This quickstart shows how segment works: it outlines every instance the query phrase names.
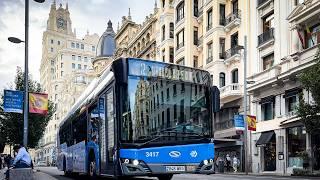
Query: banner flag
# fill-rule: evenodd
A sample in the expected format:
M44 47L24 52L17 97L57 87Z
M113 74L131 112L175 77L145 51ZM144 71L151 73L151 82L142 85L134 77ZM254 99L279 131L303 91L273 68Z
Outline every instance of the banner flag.
M39 114L46 115L48 111L48 94L34 93L29 93L29 112L31 113L35 113Z
M23 95L24 95L23 91L8 90L4 90L4 99L3 106L4 112L10 112L19 113L23 113Z
M248 115L247 114L248 129L248 130L255 131L256 131L256 116Z

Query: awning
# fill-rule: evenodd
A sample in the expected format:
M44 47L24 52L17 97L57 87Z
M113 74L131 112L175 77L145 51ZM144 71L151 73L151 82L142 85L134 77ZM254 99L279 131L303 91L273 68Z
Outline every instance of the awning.
M260 137L256 143L257 148L258 147L261 147L266 146L266 143L267 145L275 134L274 131L270 131L268 132L263 132Z

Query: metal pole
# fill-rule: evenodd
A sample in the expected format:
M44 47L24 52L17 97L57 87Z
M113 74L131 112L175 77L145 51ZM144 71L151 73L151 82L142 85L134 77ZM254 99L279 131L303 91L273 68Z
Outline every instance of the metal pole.
M244 95L243 106L244 111L243 115L244 119L244 124L245 128L244 133L243 143L245 154L245 163L244 161L245 168L245 172L247 176L248 174L248 154L247 149L248 151L247 142L247 133L248 129L247 124L247 89L247 79L246 81L247 75L247 36L244 36L244 60L243 65L244 63L244 74L243 81Z
M29 109L28 104L28 40L29 16L29 0L25 0L25 70L24 89L25 91L24 96L25 94L24 103L24 129L23 140L23 144L26 148L27 147L28 141L28 113Z

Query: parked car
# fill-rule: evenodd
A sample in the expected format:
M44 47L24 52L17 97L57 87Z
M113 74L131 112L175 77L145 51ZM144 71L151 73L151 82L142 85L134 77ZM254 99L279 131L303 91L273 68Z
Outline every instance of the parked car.
M47 166L47 163L44 161L41 161L37 162L36 166Z

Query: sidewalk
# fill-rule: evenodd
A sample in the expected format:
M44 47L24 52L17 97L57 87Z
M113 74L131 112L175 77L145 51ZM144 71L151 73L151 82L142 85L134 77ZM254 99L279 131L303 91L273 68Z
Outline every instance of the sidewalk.
M33 170L34 176L34 180L55 180L57 179L47 174L42 172L38 172L35 170ZM6 172L7 168L4 168L0 170L0 180L5 180L5 175L4 173Z

